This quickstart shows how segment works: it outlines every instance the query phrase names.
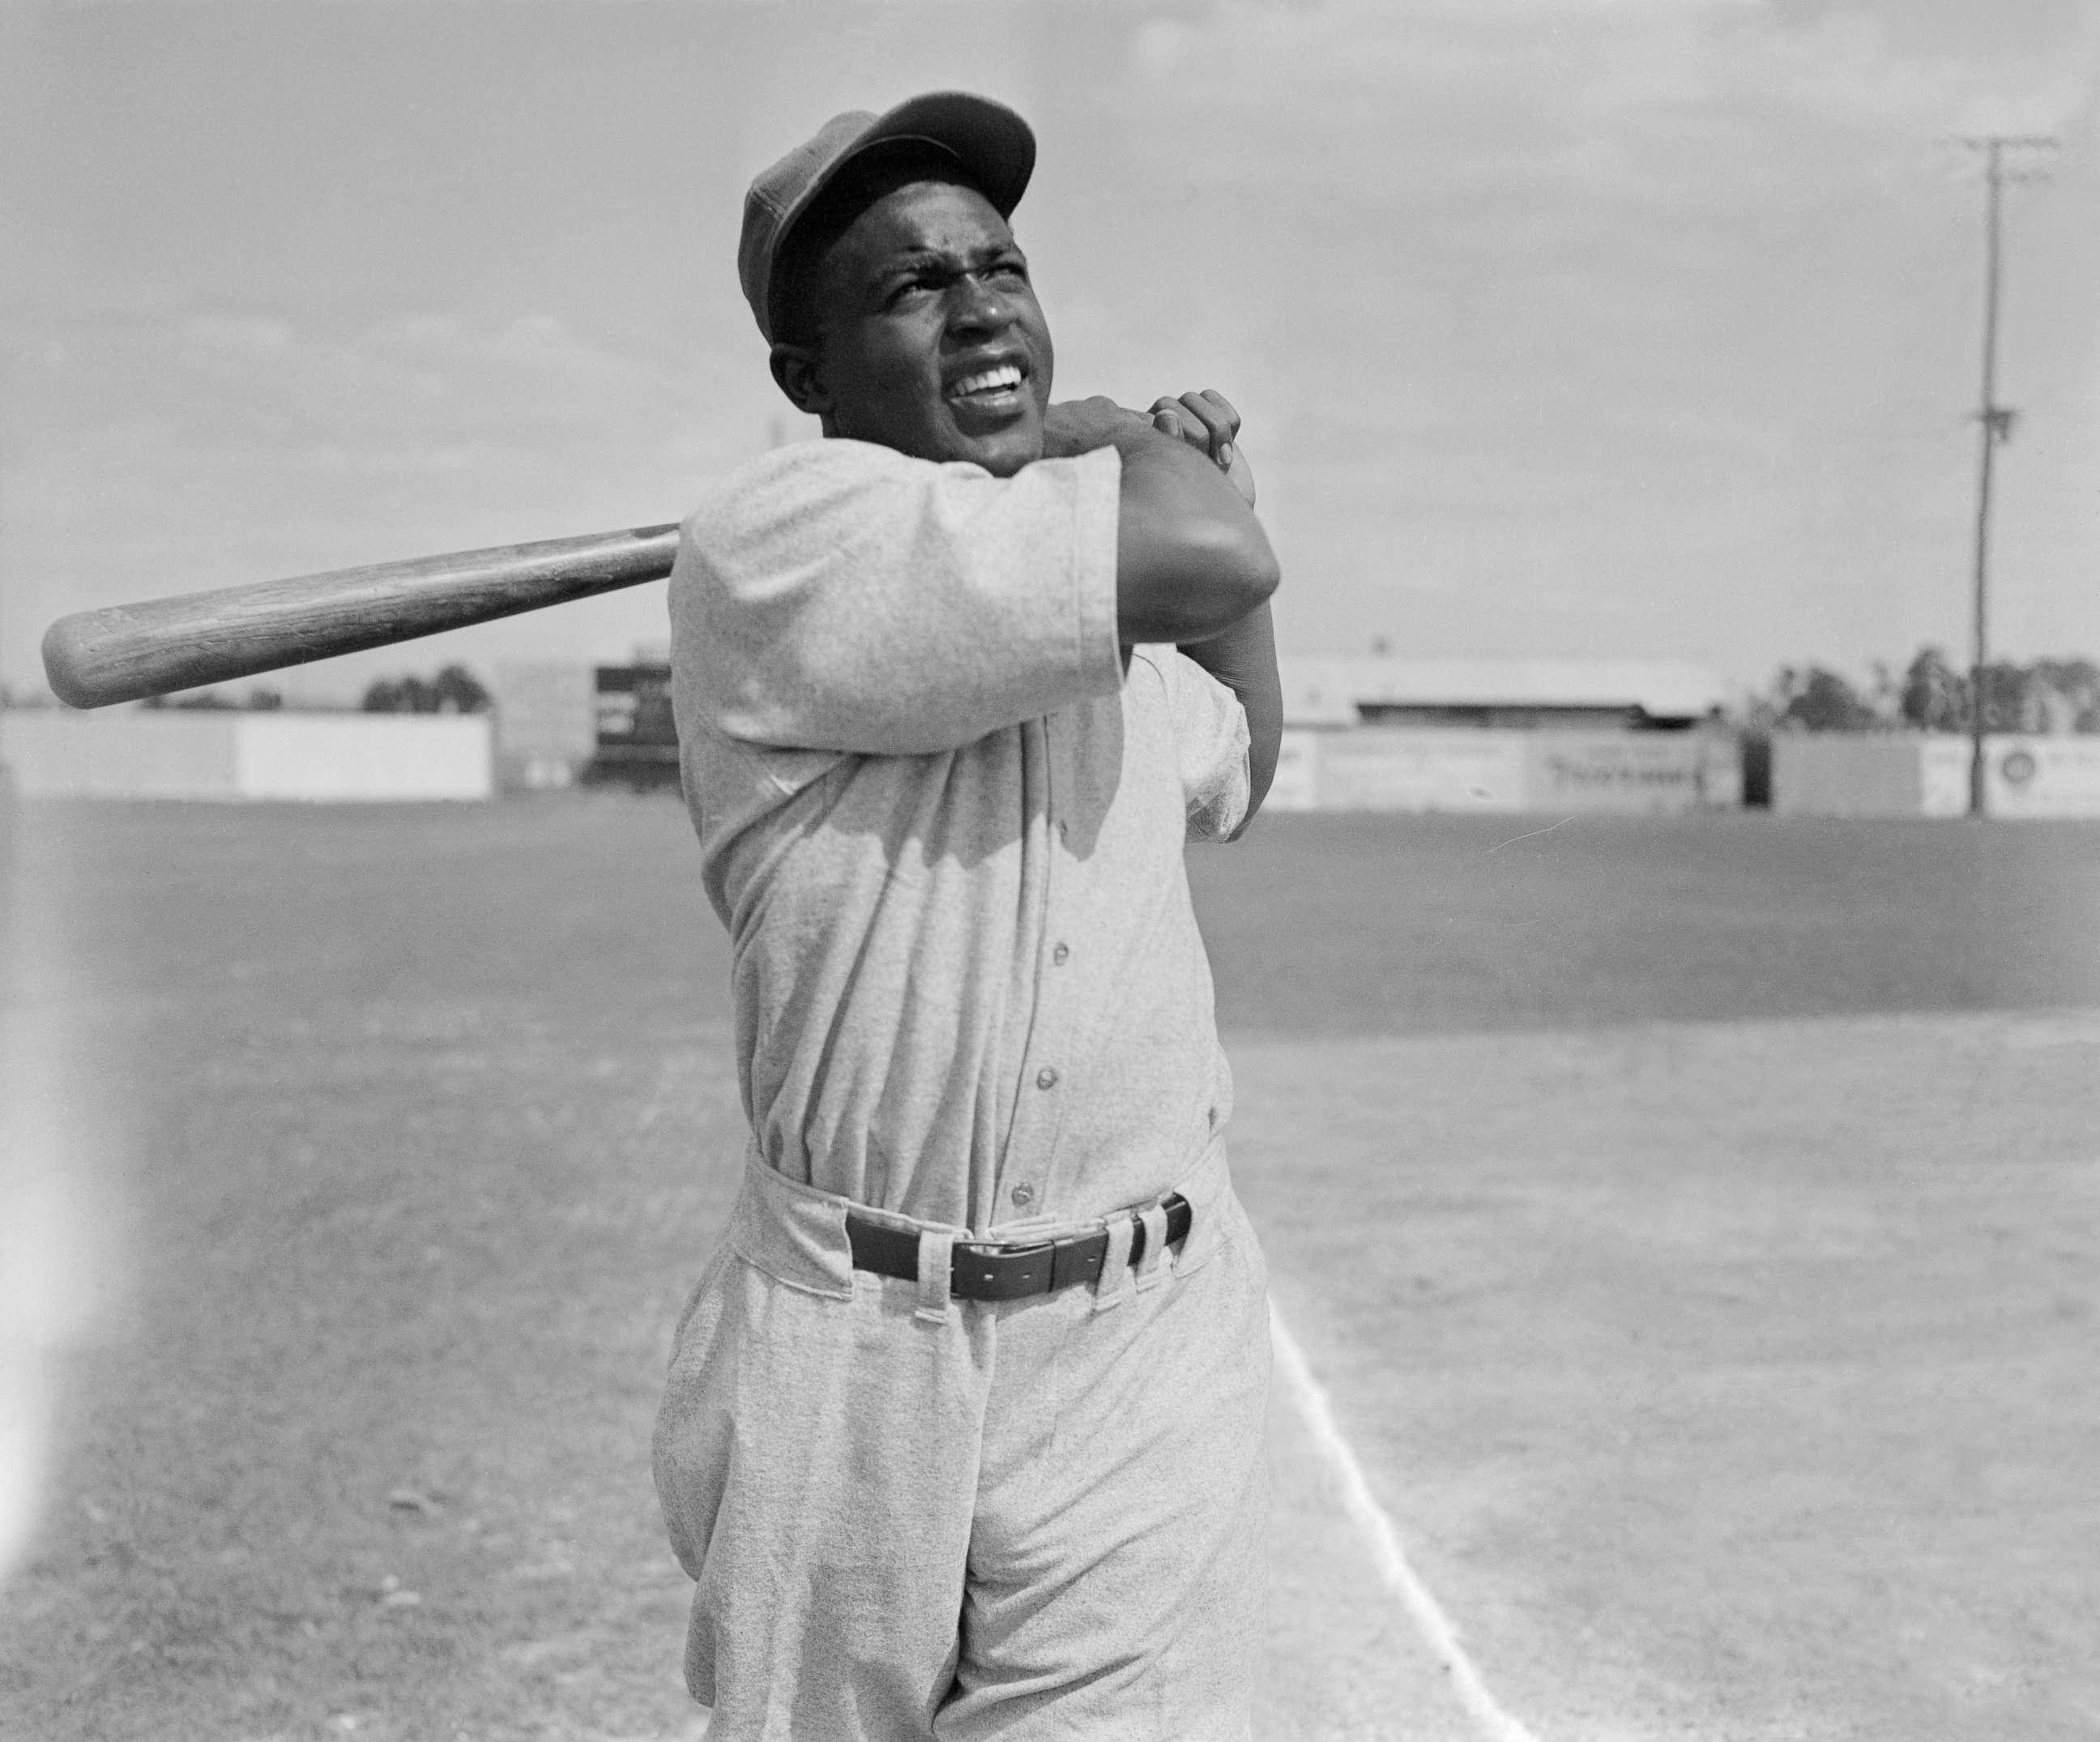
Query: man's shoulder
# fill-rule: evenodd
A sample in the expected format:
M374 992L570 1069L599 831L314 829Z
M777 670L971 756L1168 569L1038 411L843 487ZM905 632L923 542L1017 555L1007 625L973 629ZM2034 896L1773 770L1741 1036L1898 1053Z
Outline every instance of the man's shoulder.
M810 553L859 541L888 518L885 500L908 501L914 469L926 465L893 450L858 441L821 439L777 447L747 461L706 487L682 522L682 572L674 573L674 593L704 574L720 575L753 562L766 571L796 562Z
M885 446L843 438L818 438L778 446L750 459L714 482L702 493L687 522L762 501L801 497L823 498L889 481L905 482L936 470L932 464Z

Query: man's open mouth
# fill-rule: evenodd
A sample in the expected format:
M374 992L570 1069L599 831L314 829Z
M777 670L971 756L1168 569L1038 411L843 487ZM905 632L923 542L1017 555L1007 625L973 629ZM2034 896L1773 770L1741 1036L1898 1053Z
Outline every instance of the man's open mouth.
M947 397L960 404L989 408L1000 407L1017 397L1024 377L1019 367L1009 364L984 369L961 377L947 389Z

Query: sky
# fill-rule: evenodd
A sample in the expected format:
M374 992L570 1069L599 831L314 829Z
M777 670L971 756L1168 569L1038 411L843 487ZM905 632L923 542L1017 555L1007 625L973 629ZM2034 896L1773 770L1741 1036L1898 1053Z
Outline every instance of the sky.
M1740 686L1813 660L1858 673L1935 642L1966 658L1984 277L1981 133L2053 134L2006 195L1999 399L2021 416L1998 461L1992 573L1993 648L2014 658L2100 653L2100 0L630 0L3 5L0 14L0 679L32 688L43 627L66 611L354 564L679 518L704 485L772 443L815 433L777 394L733 271L741 196L751 177L834 113L941 87L979 90L1019 108L1039 136L1038 174L1015 218L1058 345L1058 397L1106 391L1128 404L1212 385L1236 401L1286 581L1276 607L1283 652L1696 659ZM620 659L666 639L661 584L287 674L293 697L350 699L375 676L516 659Z

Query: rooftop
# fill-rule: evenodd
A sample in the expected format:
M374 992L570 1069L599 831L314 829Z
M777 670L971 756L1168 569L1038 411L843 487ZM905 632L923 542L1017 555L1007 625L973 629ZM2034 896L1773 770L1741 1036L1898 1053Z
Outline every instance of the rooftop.
M1701 719L1723 705L1726 693L1719 675L1693 663L1667 660L1403 659L1382 657L1310 656L1280 660L1286 721L1301 725L1357 724L1362 708L1638 710L1654 720Z

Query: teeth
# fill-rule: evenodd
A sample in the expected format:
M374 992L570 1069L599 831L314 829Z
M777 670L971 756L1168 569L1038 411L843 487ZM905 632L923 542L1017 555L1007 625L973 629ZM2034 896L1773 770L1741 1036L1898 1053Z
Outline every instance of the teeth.
M951 390L957 396L1019 386L1021 377L1017 366L1007 365L964 377Z

